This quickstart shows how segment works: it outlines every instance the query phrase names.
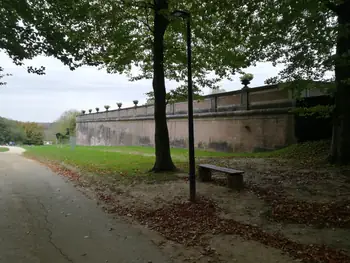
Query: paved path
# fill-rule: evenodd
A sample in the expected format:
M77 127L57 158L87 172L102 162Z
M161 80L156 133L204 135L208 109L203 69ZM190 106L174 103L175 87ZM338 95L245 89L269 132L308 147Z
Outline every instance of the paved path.
M9 151L4 153L9 154L9 153L13 154L17 154L19 155L23 153L24 151L25 153L25 149L21 148L22 147L12 146L2 146L8 148L9 150Z
M101 263L127 263L140 262L165 263L170 262L159 250L156 246L137 230L128 224L121 222L117 222L96 206L95 202L89 199L59 176L55 175L46 168L19 155L23 151L16 147L11 147L11 151L6 153L0 153L0 263Z

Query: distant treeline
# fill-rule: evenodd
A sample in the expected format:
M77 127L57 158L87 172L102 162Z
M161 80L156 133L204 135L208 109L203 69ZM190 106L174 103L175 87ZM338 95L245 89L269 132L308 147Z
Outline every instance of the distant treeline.
M80 113L75 110L70 110L63 113L55 122L51 123L46 123L24 122L16 121L0 117L0 144L5 144L10 142L14 142L17 144L42 145L44 141L52 141L54 144L56 141L56 134L58 133L65 134L68 128L70 132L70 136L75 136L76 120L76 116Z
M44 129L36 123L32 122L21 122L8 119L0 117L0 144L5 144L11 142L15 142L16 144L43 145L44 135Z

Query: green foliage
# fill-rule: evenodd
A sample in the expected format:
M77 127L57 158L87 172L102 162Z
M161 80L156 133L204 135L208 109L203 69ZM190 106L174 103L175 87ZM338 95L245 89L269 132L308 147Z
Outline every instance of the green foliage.
M224 0L219 2L194 0L186 1L167 0L168 8L159 12L170 21L164 39L165 62L165 78L185 82L187 77L186 57L185 25L181 19L176 19L169 14L176 9L187 10L191 13L191 21L193 37L193 75L195 87L217 87L217 82L224 77L230 78L233 74L259 61L271 61L275 64L284 63L286 67L274 81L290 81L302 79L311 80L323 80L325 72L334 69L334 50L337 31L335 15L324 2L309 0L304 3L272 0L262 2L255 0L244 3L240 1ZM72 0L61 2L46 0L23 3L23 8L19 8L15 1L4 0L1 17L8 18L5 23L7 42L0 44L0 49L5 49L17 62L24 58L30 58L42 53L55 56L60 59L72 69L82 64L99 65L106 68L108 72L127 73L132 80L153 77L153 35L155 6L156 2L147 0L143 1L102 0L98 1ZM187 98L185 88L180 87L167 95L168 100L179 94L184 94L177 101ZM138 68L140 74L132 75L134 66ZM24 21L24 28L17 25L20 20ZM13 48L7 43L17 43Z
M181 19L174 19L169 14L176 9L185 9L190 11L192 15L193 42L193 75L195 83L200 87L214 87L219 79L208 74L214 70L219 77L228 76L239 66L245 65L244 56L239 49L238 40L233 30L225 27L224 23L220 20L216 3L203 2L198 0L190 1L168 1L169 8L160 12L170 21L165 36L164 44L165 50L165 78L180 81L185 81L187 77L185 26ZM86 24L84 30L91 31L90 44L94 46L95 58L106 67L108 71L128 74L133 81L143 78L153 78L153 36L155 4L150 1L141 2L135 1L129 5L122 1L111 1L105 0L97 2L90 2L90 15L85 18L95 27ZM131 74L133 66L140 68L140 74L136 75ZM217 27L213 21L220 21Z
M179 87L166 93L166 104L171 103L187 101L188 95L188 88L184 86L180 86L182 87ZM194 88L193 99L195 100L199 100L203 99L203 96L200 94L202 93L197 87L195 90ZM154 104L154 92L152 91L145 94L147 97L147 103L145 104Z
M336 86L334 81L332 82L318 81L306 80L298 79L300 80L295 80L287 82L282 82L278 83L278 88L283 89L288 89L292 90L293 98L297 98L298 99L302 97L303 92L307 91L308 90L316 89L320 90L323 94L328 95L333 97L335 94ZM267 82L264 83L269 84L276 84L272 82L267 83Z
M29 145L43 145L44 135L43 127L38 125L37 123L31 122L27 122L25 123L21 123L22 128L23 127L26 137L23 143Z
M336 14L324 3L328 1L319 1L309 0L301 2L295 1L280 1L274 0L262 1L252 0L242 4L237 1L233 1L231 9L223 14L225 18L230 13L233 19L227 20L227 26L235 29L237 33L242 36L242 40L246 45L249 56L248 60L253 62L262 61L271 61L275 65L279 63L284 63L285 67L280 73L278 77L274 78L274 82L301 80L324 80L325 72L334 70L334 52L335 42L337 38L337 29Z
M19 144L24 143L22 144L42 145L44 136L43 128L36 123L22 122L15 121L3 118L0 117L0 144L8 143L11 141Z
M47 0L30 1L22 0L2 0L0 3L0 16L2 19L0 26L1 37L0 42L0 49L9 55L13 60L16 65L23 65L24 59L31 59L39 55L43 55L52 56L60 60L66 65L73 69L84 64L96 65L90 62L88 49L88 44L80 40L84 36L83 31L80 31L79 38L74 33L78 24L84 22L82 12L87 12L85 1L79 1L77 2L69 0L62 2ZM44 74L45 68L28 66L28 73ZM85 37L90 33L87 31Z
M16 142L18 145L26 140L26 135L24 130L20 123L12 120L7 119L0 117L0 144L3 144L8 143L11 141Z
M69 110L67 111L66 111L51 125L46 133L45 138L46 140L55 141L56 141L56 133L66 134L66 130L68 127L71 136L75 136L76 132L76 117L80 114L79 111L75 110Z
M208 1L203 2L199 0L184 1L164 0L157 2L148 0L144 1L106 0L94 1L78 0L54 1L50 0L26 1L17 1L3 0L0 5L0 14L4 21L1 25L0 31L5 32L0 47L18 64L22 64L23 59L30 59L39 54L44 54L58 58L72 69L84 64L91 65L99 65L106 68L108 72L127 73L131 80L153 77L153 40L154 18L156 10L161 2L168 3L168 8L157 11L165 17L168 23L164 38L165 66L164 74L166 78L178 81L186 81L187 77L185 23L180 19L176 19L171 16L171 12L177 9L187 10L191 13L193 40L193 74L194 86L214 88L219 80L223 77L229 77L238 69L249 65L242 44L241 36L225 24L227 19L231 19L230 11L231 2L226 0L221 4ZM134 66L139 69L139 74L134 75ZM221 12L229 16L221 19ZM23 26L19 26L19 21L23 21ZM41 70L30 68L33 72ZM216 75L209 74L214 71Z
M329 118L333 116L333 114L335 106L333 105L315 105L317 106L309 107L302 107L296 108L290 111L300 116L304 116L305 117L310 116L314 116L317 118Z
M241 81L245 80L250 81L254 78L254 75L250 73L245 73L247 74L242 75L240 78Z
M159 12L168 19L169 24L165 33L164 46L165 55L164 72L166 78L178 81L187 81L185 26L183 20L171 17L171 12L178 9L190 11L193 39L193 75L195 87L217 87L217 82L224 77L230 78L233 74L259 61L271 61L275 64L282 63L286 66L277 77L266 82L287 82L297 80L324 80L325 72L335 69L334 50L337 34L336 16L326 1L309 0L301 2L269 0L265 1L254 0L246 2L232 0L212 1L189 0L185 1L161 0L168 3L168 8ZM110 72L127 73L132 80L153 77L153 40L154 16L157 2L146 0L141 1L109 0L92 1L78 0L54 1L50 0L26 1L15 1L5 0L0 3L0 14L3 19L0 29L3 33L0 48L9 54L18 65L24 59L29 59L39 54L54 56L62 61L72 69L83 64L100 65ZM187 96L185 89L181 86L176 90L168 94L167 99L182 93L180 100ZM133 75L134 67L138 68L140 74ZM30 69L34 72L41 69Z

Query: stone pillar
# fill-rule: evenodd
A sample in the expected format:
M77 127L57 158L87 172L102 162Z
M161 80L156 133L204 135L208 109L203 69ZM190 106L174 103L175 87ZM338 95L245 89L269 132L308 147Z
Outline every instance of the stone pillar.
M211 98L211 111L213 112L217 112L217 105L218 107L217 102L217 98L219 97L215 96Z
M247 85L245 85L241 90L241 95L240 93L241 97L240 97L241 99L241 105L242 109L249 110L249 89Z

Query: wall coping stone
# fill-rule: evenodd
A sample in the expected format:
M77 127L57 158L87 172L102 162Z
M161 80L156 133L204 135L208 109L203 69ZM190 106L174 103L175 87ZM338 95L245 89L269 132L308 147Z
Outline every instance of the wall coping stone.
M253 109L280 108L293 107L294 103L294 100L284 99L279 100L260 102L255 102L250 104L250 107ZM104 117L105 116L96 117L92 114L88 114L82 115L77 116L77 121L84 120L90 120L89 116L91 116L91 119L105 120L106 119L121 119L125 118L130 119L134 119L138 117L144 117L149 116L153 119L154 113L148 113L146 114L140 114L136 116L124 116L108 118ZM216 112L226 112L244 110L246 109L240 104L230 104L232 105L218 106ZM194 109L194 114L201 113L214 113L213 109ZM187 110L183 111L177 111L174 113L167 113L167 117L178 115L187 115Z
M194 118L202 118L223 117L247 116L261 115L282 114L293 114L289 111L294 107L286 107L284 108L271 108L265 109L243 110L216 112L194 113ZM149 116L142 116L128 117L130 116L115 118L116 117L110 118L89 119L81 120L77 119L77 123L100 122L106 122L125 121L148 120L154 120L153 116L147 115ZM176 114L174 115L167 115L167 119L187 119L187 114Z
M200 99L198 100L203 100L208 99L216 97L224 97L232 95L241 94L243 90L240 89L232 91L219 93L205 95ZM271 90L276 89L274 90L279 90L279 88L278 84L272 84L274 85L269 85L254 87L249 87L249 93L260 92L265 91L269 92ZM145 108L150 107L154 107L154 104L150 104L148 105L141 105L136 107L134 106L129 107L125 108L109 110L108 112L113 112L124 111L132 109ZM99 112L88 113L84 115L96 115L100 114L107 113L107 111L101 111ZM183 101L181 102L171 103L173 104L186 102L187 101ZM80 116L85 116L83 115L77 115Z

